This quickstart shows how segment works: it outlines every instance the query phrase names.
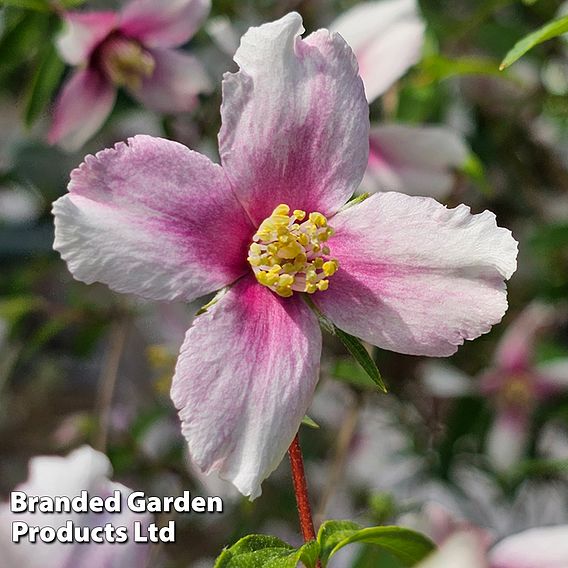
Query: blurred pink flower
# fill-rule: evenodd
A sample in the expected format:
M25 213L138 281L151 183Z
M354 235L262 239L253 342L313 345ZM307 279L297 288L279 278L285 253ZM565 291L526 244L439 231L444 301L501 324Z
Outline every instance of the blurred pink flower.
M345 206L364 174L368 150L368 109L353 53L341 37L322 29L301 40L302 19L293 12L279 20L247 31L234 58L241 70L223 79L222 127L219 135L221 166L175 142L140 135L90 157L71 174L69 193L54 204L56 235L54 245L76 278L88 283L101 281L117 291L159 300L192 300L231 284L194 322L187 334L177 364L171 395L181 416L192 459L203 471L216 471L246 495L259 496L261 482L279 465L310 403L317 380L321 348L321 334L317 318L304 301L301 292L309 292L320 311L338 327L373 344L403 353L444 356L454 353L464 340L478 337L501 319L507 307L505 282L516 269L517 244L508 230L497 227L493 213L471 214L466 205L450 210L433 200L392 193L377 194L360 203Z
M105 455L85 445L71 453L67 457L47 456L34 457L30 462L28 480L15 489L31 496L57 496L78 497L84 489L91 497L96 496L105 498L120 490L123 500L120 513L11 513L9 503L0 504L0 568L132 568L137 568L146 564L150 549L148 545L134 542L131 535L126 543L118 544L109 542L67 543L54 542L50 543L36 542L31 544L25 537L17 544L12 542L12 522L22 521L31 526L52 527L57 529L66 525L67 521L72 521L75 527L103 527L110 522L114 527L125 526L132 536L134 522L138 520L145 528L151 521L151 515L147 513L133 514L126 505L126 497L131 491L122 485L109 480L112 470L110 462Z
M538 331L551 322L554 315L552 307L535 303L526 308L507 330L497 348L492 367L481 376L480 388L483 395L495 402L497 414L489 435L488 444L488 452L495 466L501 469L507 469L519 461L525 449L533 411L544 401L568 389L568 358L554 359L542 364L536 364L534 357L534 350Z
M210 0L132 0L119 12L66 12L65 17L66 28L58 41L58 49L62 58L77 69L62 89L55 103L53 123L48 136L50 144L58 143L69 149L77 149L101 127L113 108L118 87L125 87L133 97L152 110L165 113L190 111L197 103L197 94L210 89L210 82L202 66L196 58L175 48L185 43L192 37L209 13Z
M472 568L566 568L568 564L568 525L531 528L492 542L491 534L482 528L458 519L443 507L435 503L428 503L423 512L430 529L426 531L440 547L440 551L450 548L455 549L455 541L469 539L468 546L464 545L459 553L456 549L455 564L431 564L432 568L471 566L464 561L475 552L476 563L471 564Z
M371 128L369 161L362 187L365 191L399 191L413 195L424 195L442 199L449 193L454 182L453 169L463 166L468 156L468 148L459 134L444 126L416 126L393 124L376 125ZM339 32L355 51L369 104L381 96L420 59L424 38L425 25L419 13L416 0L385 0L365 2L357 5L343 14L332 23L330 29Z
M538 332L553 321L554 313L553 308L536 302L527 307L506 331L497 348L491 368L482 373L478 385L458 371L435 363L425 364L425 379L433 394L443 397L453 397L478 391L495 405L496 416L488 436L487 451L493 465L500 470L505 470L518 463L525 449L532 415L539 404L560 393L568 390L568 358L557 358L538 365L534 359L534 349Z

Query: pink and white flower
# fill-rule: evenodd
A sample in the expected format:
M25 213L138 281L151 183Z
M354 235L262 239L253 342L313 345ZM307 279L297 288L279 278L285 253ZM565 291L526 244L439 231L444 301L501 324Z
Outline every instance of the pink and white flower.
M125 87L133 97L152 110L165 113L191 111L197 103L197 94L209 90L210 82L202 66L194 56L175 49L188 41L194 34L208 15L210 8L210 0L132 0L119 12L68 12L64 15L66 27L57 44L60 55L69 64L77 68L59 94L55 104L53 123L48 136L49 143L58 143L69 149L77 149L101 127L113 108L118 87Z
M115 490L119 490L123 498L121 513L11 513L9 502L0 504L0 568L122 568L137 568L146 564L150 550L148 545L134 542L132 537L134 522L140 522L143 529L151 522L151 514L132 513L126 505L126 498L131 490L120 484L109 480L112 470L108 457L85 445L65 457L51 456L34 457L30 462L28 480L16 488L29 496L48 497L64 496L72 498L79 496L84 489L92 497L96 496L104 498L111 496ZM30 526L51 527L57 529L64 526L69 520L77 527L104 527L108 522L115 527L126 526L131 536L127 543L119 544L106 542L68 543L54 542L50 543L38 542L31 543L25 537L17 544L12 542L12 522L24 521Z
M371 127L369 161L362 187L365 191L399 191L413 195L425 195L440 199L446 197L452 188L454 181L454 170L463 166L468 156L469 151L461 136L449 128L442 126L415 126L396 124L384 124ZM331 24L330 28L342 35L352 48L357 58L367 97L370 104L386 92L420 59L424 38L425 24L419 12L416 0L381 0L361 3L344 13Z
M309 406L317 382L321 349L321 334L316 315L303 300L308 293L319 310L338 327L373 344L403 353L448 356L466 339L474 339L500 320L507 307L505 282L516 269L517 244L508 230L497 227L493 213L471 214L466 205L449 210L432 199L389 193L375 194L361 203L346 205L364 175L368 154L368 106L353 53L341 36L322 29L302 39L302 18L294 12L279 20L247 31L234 58L241 69L223 80L222 125L219 136L221 166L175 142L140 135L88 158L71 174L69 193L54 204L56 232L54 245L76 278L85 282L103 282L115 290L157 300L192 300L228 286L189 328L178 361L171 391L193 461L203 471L216 472L253 498L260 494L260 484L279 464Z

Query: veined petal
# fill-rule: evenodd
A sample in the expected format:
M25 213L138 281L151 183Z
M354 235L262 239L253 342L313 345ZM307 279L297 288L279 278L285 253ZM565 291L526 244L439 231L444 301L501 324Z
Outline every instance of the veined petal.
M120 28L125 35L138 39L145 45L149 47L177 47L187 42L195 33L204 21L209 13L211 5L211 0L132 0L122 9Z
M247 270L247 250L253 230L245 214L231 190L222 169L207 158L175 142L148 136L137 136L93 156L88 156L80 167L72 172L69 193L55 202L55 249L59 251L75 278L87 283L102 282L118 292L131 293L157 300L191 300L229 284Z
M279 203L286 203L292 208L331 214L344 204L360 183L367 163L368 149L368 108L352 51L340 36L321 29L304 39L299 37L303 30L301 17L295 12L277 21L249 30L243 37L234 58L240 68L240 72L225 75L223 83L222 126L219 136L221 160L240 200L255 222L260 222L270 214Z
M490 553L490 568L566 568L568 564L568 525L531 529L506 538L497 544Z
M56 43L59 53L64 60L71 65L77 65L86 62L93 51L102 40L111 33L116 26L118 20L117 13L108 11L110 12L66 12L64 16L65 27L62 32L58 37Z
M148 51L153 58L155 66L151 76L144 79L139 89L131 90L132 95L147 107L158 112L165 113L187 112L193 109L198 102L197 94L210 90L211 83L202 65L194 56L178 51L167 49L153 49Z
M489 331L492 325L500 321L507 307L505 280L509 278L516 268L517 244L508 230L497 227L494 215L487 211L473 216L465 205L450 210L430 198L408 196L396 193L379 193L354 206L341 211L330 221L336 232L328 243L339 263L339 269L330 282L329 291L314 296L314 300L323 312L340 328L382 348L413 355L450 356L465 339L473 339Z
M249 276L240 280L208 311L195 319L187 335L178 360L171 394L182 421L182 431L188 442L191 457L198 467L205 472L216 471L222 478L231 482L245 495L255 498L261 494L260 484L279 464L297 431L311 401L318 375L321 346L321 334L316 317L299 297L280 298Z
M449 193L454 182L454 174L453 169L461 167L466 161L468 154L467 146L459 135L448 128L432 126L420 127L390 124L372 128L370 135L370 148L369 161L363 185L365 191L398 191L412 195L421 195L442 199Z
M388 0L380 2L372 1L357 5L335 20L329 28L340 33L353 49L357 58L368 101L371 102L383 93L413 65L417 62L420 57L424 38L425 25L418 12L416 0Z
M86 68L76 72L63 87L55 102L53 122L48 135L49 144L57 144L70 151L77 150L100 129L112 110L116 96L116 88L100 73L96 69Z

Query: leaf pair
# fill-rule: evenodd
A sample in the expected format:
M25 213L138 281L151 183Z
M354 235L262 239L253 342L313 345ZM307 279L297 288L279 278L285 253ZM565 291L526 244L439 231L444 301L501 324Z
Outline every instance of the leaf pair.
M315 568L317 561L325 568L333 555L345 546L354 543L374 545L391 554L405 567L413 567L434 551L435 546L428 538L412 530L394 526L384 526L363 528L355 523L347 521L327 521L321 527L316 541L311 541L296 549L276 537L261 535L248 535L223 552L216 561L215 568L295 568L300 561L308 568Z

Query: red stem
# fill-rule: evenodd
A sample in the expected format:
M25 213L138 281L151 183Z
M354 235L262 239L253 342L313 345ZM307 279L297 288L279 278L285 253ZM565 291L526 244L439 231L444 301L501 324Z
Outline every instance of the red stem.
M316 536L314 527L309 499L301 449L300 447L298 433L294 439L288 450L291 466L292 476L302 534L305 542L315 540Z

